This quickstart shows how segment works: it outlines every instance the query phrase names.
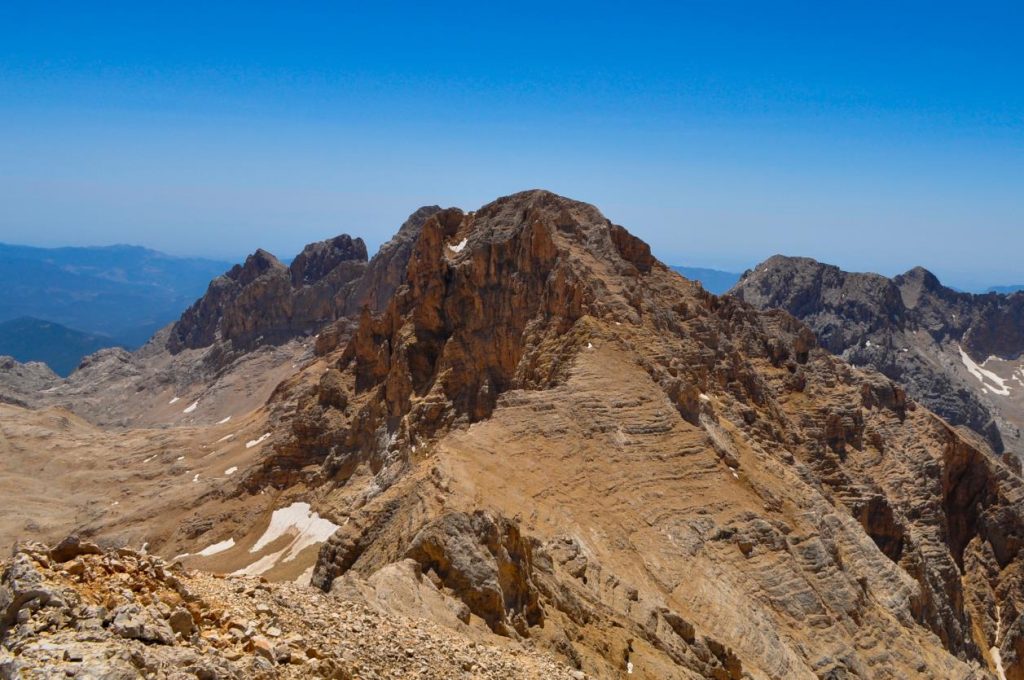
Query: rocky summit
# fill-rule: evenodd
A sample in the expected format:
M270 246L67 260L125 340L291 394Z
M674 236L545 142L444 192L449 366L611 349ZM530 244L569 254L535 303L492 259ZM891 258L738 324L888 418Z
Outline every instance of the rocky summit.
M730 294L761 309L783 308L813 329L823 347L857 366L871 368L906 386L909 394L953 424L965 426L979 434L998 453L1009 452L1014 460L1024 455L1021 430L1024 426L1024 293L978 295L959 292L943 286L933 274L919 267L891 279L876 274L850 273L810 259L776 256L746 272Z
M139 375L165 375L167 383L136 383L147 418L115 429L46 402L0 405L0 461L31 460L31 470L52 470L72 456L84 469L47 480L49 490L68 499L61 511L27 501L41 487L24 465L4 491L18 508L0 527L16 548L2 568L0 668L11 677L217 677L830 678L1024 678L1024 485L1018 471L982 438L933 413L918 386L836 355L830 336L781 309L760 309L740 295L716 297L655 260L648 246L590 206L539 190L499 198L475 211L423 208L367 263L341 240L317 247L290 269L258 253L143 351L123 360ZM82 387L96 413L130 413L124 397ZM181 374L182 356L197 360L221 356L217 371ZM996 349L979 333L959 340L968 359ZM228 318L260 299L243 333Z

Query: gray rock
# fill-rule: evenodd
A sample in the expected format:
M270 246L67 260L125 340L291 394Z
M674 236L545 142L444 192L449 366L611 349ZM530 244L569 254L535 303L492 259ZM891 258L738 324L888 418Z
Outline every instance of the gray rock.
M989 355L1016 358L1024 352L1024 293L977 295L959 292L943 286L933 274L919 267L891 279L877 274L846 272L808 258L775 256L746 272L729 294L760 309L781 308L809 325L823 348L859 367L873 368L906 388L908 395L955 425L964 425L981 435L998 454L1009 446L1021 453L1019 408L1004 406L982 396L980 383L965 381L958 371L957 344L980 363Z
M49 553L50 558L57 562L62 563L67 562L82 555L95 554L100 554L102 551L99 546L93 543L81 540L79 536L75 535L70 535L57 544Z
M187 610L179 606L169 615L168 622L172 630L183 637L187 638L193 633L196 627L192 614Z
M168 645L174 644L174 632L171 628L160 616L158 611L151 607L143 608L133 603L116 608L112 613L113 619L110 629L116 634L125 638Z

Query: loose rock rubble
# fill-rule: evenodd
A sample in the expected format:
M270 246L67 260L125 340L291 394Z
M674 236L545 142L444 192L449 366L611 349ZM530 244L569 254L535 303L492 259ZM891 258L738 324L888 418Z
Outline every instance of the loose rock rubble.
M428 622L392 615L306 587L186 571L157 557L128 550L102 551L96 546L73 538L52 549L40 544L22 544L2 566L0 597L0 678L182 678L209 680L233 678L331 678L336 680L390 678L584 678L582 673L566 668L540 652L509 642L503 648L480 643Z

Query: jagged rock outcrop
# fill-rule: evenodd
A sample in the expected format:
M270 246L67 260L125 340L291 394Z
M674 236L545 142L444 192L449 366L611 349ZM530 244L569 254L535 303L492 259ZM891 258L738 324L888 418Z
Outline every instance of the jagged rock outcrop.
M493 518L482 512L472 514L454 513L443 515L420 530L412 539L405 555L417 562L423 571L431 571L466 604L470 611L484 620L493 631L501 633L514 629L523 634L529 626L543 625L543 613L539 605L537 589L532 580L533 563L532 548L514 523L503 517Z
M440 210L436 205L417 209L403 224L397 234L368 262L363 239L342 235L326 241L308 244L287 268L268 252L259 250L212 282L205 296L195 303L172 328L167 345L173 353L185 348L207 347L217 341L228 342L239 348L250 348L256 344L276 343L303 334L310 334L335 321L357 314L365 304L375 311L382 310L404 277L406 265L425 221Z
M61 379L45 363L39 362L20 363L10 356L0 356L0 402L22 406L26 406L34 399L35 395L60 383Z
M366 269L367 253L362 239L342 235L328 241L307 245L287 268L268 252L259 250L212 282L206 294L184 313L172 329L168 341L171 352L208 346L217 341L228 342L239 348L249 348L260 343L277 343L301 334L308 334L343 315L356 283Z
M859 371L819 348L813 332L785 311L760 312L736 298L715 298L669 271L637 240L591 207L544 192L528 192L497 200L475 212L442 210L425 221L409 257L404 281L381 314L364 309L348 342L325 352L315 372L282 383L269 405L289 432L269 450L247 488L313 483L321 489L321 509L342 527L322 548L313 581L327 591L337 579L365 578L411 557L440 590L466 604L473 618L501 632L531 638L599 678L631 671L639 677L988 677L978 666L994 667L991 646L1013 647L992 625L996 604L1009 613L1020 564L1015 537L1024 525L1019 508L1024 490L1016 473L923 408L898 383L877 373ZM460 530L480 516L516 525L515 551L486 530ZM492 576L508 554L511 596ZM515 617L536 594L538 618ZM436 536L429 551L414 548L419 536ZM497 566L468 571L454 566L460 562Z
M981 435L998 454L1006 450L1024 454L1020 431L1024 421L1024 294L967 294L944 287L935 276L920 266L892 279L875 274L849 273L810 259L775 256L745 273L730 294L762 309L783 308L809 325L825 348L857 366L872 367L905 386L910 395L955 425L964 425Z
M288 268L267 251L259 250L211 283L205 295L194 303L176 323L157 332L146 345L134 352L113 348L87 356L67 380L47 375L37 366L9 362L0 368L0 401L33 408L51 406L66 408L100 425L140 425L215 422L230 414L231 406L222 402L239 401L249 408L266 399L273 387L291 372L287 368L347 343L363 305L379 313L404 279L405 268L424 221L441 208L426 206L412 213L395 236L368 262L364 241L344 235L307 245ZM196 401L222 403L217 411L182 412ZM178 409L169 409L176 397L187 401Z
M249 578L215 578L169 565L159 558L129 550L87 552L62 561L40 544L22 544L0 567L0 678L78 677L83 678L187 678L240 680L244 678L333 678L342 680L371 677L517 678L527 680L539 677L578 680L584 677L546 656L525 648L494 647L467 630L456 632L390 611L382 612L365 605L290 584L270 584Z

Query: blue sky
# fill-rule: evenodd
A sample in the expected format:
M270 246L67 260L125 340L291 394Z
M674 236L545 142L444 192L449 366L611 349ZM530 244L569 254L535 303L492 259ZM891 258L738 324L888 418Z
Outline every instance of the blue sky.
M970 286L1024 282L1024 3L733 2L711 1L672 3L392 3L359 4L155 3L0 4L0 241L44 245L138 243L174 253L236 258L260 246L288 256L307 242L343 232L364 236L373 250L419 205L437 203L470 209L512 191L541 186L598 205L608 217L643 237L666 262L740 270L774 253L808 255L849 268L892 274L922 263L953 285Z

